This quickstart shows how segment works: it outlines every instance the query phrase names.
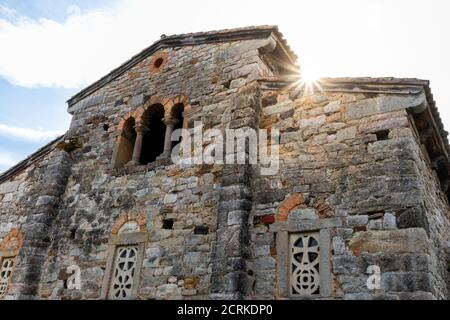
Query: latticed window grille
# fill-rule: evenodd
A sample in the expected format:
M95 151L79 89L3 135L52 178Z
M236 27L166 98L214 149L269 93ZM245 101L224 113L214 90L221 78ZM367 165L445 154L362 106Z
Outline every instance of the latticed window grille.
M0 299L5 297L7 293L9 281L11 277L14 265L14 258L4 258L1 260L0 275Z
M136 270L136 266L138 254L138 246L136 245L134 246L123 246L117 247L116 252L114 265L111 283L109 299L128 299L132 298L132 293L133 287L134 277Z
M314 233L298 234L289 234L290 250L290 290L292 295L298 295L300 296L320 294L320 245L319 241L320 237L318 232Z

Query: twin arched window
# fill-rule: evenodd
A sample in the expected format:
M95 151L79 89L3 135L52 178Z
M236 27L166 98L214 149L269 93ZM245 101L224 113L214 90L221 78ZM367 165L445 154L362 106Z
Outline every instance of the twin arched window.
M159 159L169 158L173 148L178 142L171 142L171 137L174 130L182 128L184 120L183 116L184 110L184 104L180 103L176 104L168 110L160 103L155 103L145 110L139 118L131 116L124 122L115 152L114 159L114 167L119 168L128 165L146 165Z

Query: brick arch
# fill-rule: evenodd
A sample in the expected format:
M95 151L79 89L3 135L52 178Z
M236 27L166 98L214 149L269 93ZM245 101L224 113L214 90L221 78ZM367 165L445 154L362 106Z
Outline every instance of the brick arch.
M128 120L131 118L134 118L135 120L136 121L135 111L130 111L122 117L121 118L118 125L118 130L123 130L126 122Z
M0 251L19 251L23 244L23 236L22 232L18 229L17 228L13 228L5 237L1 243L0 246Z
M334 216L334 210L324 201L325 200L319 199L314 202L313 206L316 210L318 214L320 219L327 218Z
M301 194L295 194L286 198L281 204L279 208L276 216L275 219L277 222L282 222L287 221L289 214L293 209L302 204L304 204L305 200L304 196Z
M181 104L179 103L186 105L188 104L188 97L184 95L180 95L178 96L174 99L173 100L174 105L177 104Z
M143 107L145 106L140 106L134 111L133 115L136 120L136 123L142 123L142 117L143 115L146 110L147 109Z
M145 214L139 213L126 213L128 214L124 214L120 215L113 227L111 233L116 236L123 225L129 222L135 222L139 225L141 233L146 231L147 219Z
M141 122L143 113L149 108L156 104L161 104L164 108L165 116L171 114L172 108L174 104L173 105L173 100L167 97L152 96L144 105L139 111L139 117L137 121Z

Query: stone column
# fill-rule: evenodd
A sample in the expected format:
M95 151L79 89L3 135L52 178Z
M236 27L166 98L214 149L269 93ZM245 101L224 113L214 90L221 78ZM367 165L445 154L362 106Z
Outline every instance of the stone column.
M175 125L178 123L178 120L174 118L170 117L163 119L164 123L166 126L165 138L164 145L164 150L162 154L157 158L161 159L170 157L171 152L172 148L172 139L171 141L172 134L174 130Z
M140 163L140 159L142 150L143 139L144 135L148 130L143 124L139 123L135 124L136 138L133 151L132 159L130 163L130 165L137 165Z

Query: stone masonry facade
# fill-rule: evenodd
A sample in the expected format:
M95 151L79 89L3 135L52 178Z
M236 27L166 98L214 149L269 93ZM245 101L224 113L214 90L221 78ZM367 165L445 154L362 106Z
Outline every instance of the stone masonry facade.
M55 140L0 176L0 266L4 265L0 286L0 299L315 299L449 299L450 222L449 217L450 147L427 80L380 78L343 78L323 79L315 84L302 84L296 75L301 73L296 57L276 27L261 26L237 29L161 37L157 42L69 100L68 112L73 116L70 128L64 136ZM172 148L166 137L174 128L192 129L195 121L201 121L206 129L220 130L244 128L280 130L279 171L272 175L260 175L259 165L200 164L189 166L174 164L166 154ZM371 265L380 269L380 283L373 289L367 285ZM70 266L77 266L81 288L71 286ZM161 130L162 138L150 146L146 141Z

